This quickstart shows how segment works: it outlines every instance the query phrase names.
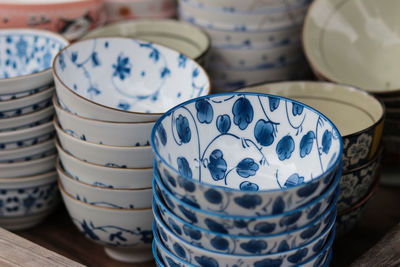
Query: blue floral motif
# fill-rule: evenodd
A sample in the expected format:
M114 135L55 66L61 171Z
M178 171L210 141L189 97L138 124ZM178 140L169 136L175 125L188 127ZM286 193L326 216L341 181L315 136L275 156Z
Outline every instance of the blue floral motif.
M301 115L303 111L304 107L305 106L295 103L293 103L292 108L292 113L294 116Z
M185 157L178 157L177 160L178 167L179 173L183 176L191 178L192 176L192 171L188 162ZM184 179L186 178L181 178Z
M256 173L259 168L258 164L252 159L250 158L245 158L239 162L236 168L236 172L239 173L237 174L243 178L248 178L248 177L256 175Z
M316 203L318 204L314 206L311 210L312 211L309 211L307 215L307 219L311 219L315 217L320 210L322 204L320 203Z
M216 124L217 128L220 133L224 134L228 132L231 126L231 121L229 115L225 114L224 115L220 115L217 117Z
M180 235L178 236L182 235L182 231L180 227L170 218L168 218L168 220L169 224L176 234Z
M313 247L313 251L315 252L319 252L322 248L325 242L325 239L320 239Z
M171 72L169 68L168 67L164 67L161 72L160 75L161 78L166 78L164 77L170 76Z
M297 191L297 195L300 197L304 198L309 196L313 194L317 189L319 187L319 183L315 182L316 183L310 183L302 187Z
M327 130L325 130L325 131L322 138L322 151L326 154L328 154L332 143L332 138L333 136L331 131Z
M162 228L163 227L158 227L158 233L159 231L161 238L164 239L162 240L166 242L168 241L168 237L165 232Z
M219 266L218 262L214 259L210 257L204 256L198 257L200 256L196 256L194 257L197 263L202 267L219 267Z
M225 239L221 237L217 236L213 238L210 241L211 244L215 249L225 251L223 250L227 250L229 247L229 242Z
M321 225L321 223L317 223L319 224L312 225L305 230L300 234L300 237L305 240L308 239L309 239L315 235L318 231Z
M246 129L248 125L252 122L254 115L253 107L252 106L249 100L243 97L237 99L234 104L232 110L232 112L234 116L234 123L242 130Z
M186 66L187 61L187 57L181 54L179 54L178 61L179 62L178 65L180 68L185 68Z
M181 201L186 203L193 207L200 209L200 207L198 203L191 199L187 196L183 196L181 199Z
M280 219L279 225L283 227L284 226L289 226L294 224L299 220L302 215L302 211L299 211L292 214L284 216L281 220Z
M161 143L165 146L167 142L167 135L164 127L162 123L160 123L157 128L157 132L159 136Z
M280 99L277 97L270 96L268 97L269 101L269 107L271 112L272 112L278 108L280 103Z
M196 189L196 187L194 183L187 179L180 176L178 178L178 183L181 188L185 188L183 189L187 192L194 192ZM189 173L191 176L191 171Z
M176 127L178 135L182 143L189 143L191 139L191 132L189 122L188 120L185 116L179 115L177 119L176 120Z
M250 240L250 241L245 243L241 243L240 246L243 250L249 253L255 254L259 254L260 253L264 250L267 249L268 246L266 242L262 240Z
M183 228L184 233L192 239L195 240L200 240L202 237L202 233L198 230L193 229L189 227L186 225L184 225Z
M170 257L166 256L166 259L169 267L181 267L179 264L174 262Z
M227 168L227 166L226 162L223 158L223 154L221 150L217 149L211 153L209 158L209 162L207 165L213 179L216 181L224 179Z
M262 204L262 198L258 195L244 195L240 197L235 197L234 200L235 203L240 206L249 209L254 209L258 206Z
M234 226L237 228L242 229L247 227L247 222L244 220L235 220L234 222Z
M173 248L175 252L178 257L183 258L185 259L186 257L186 253L182 246L180 244L176 243L174 243L173 246Z
M72 52L71 55L71 60L74 64L77 60L78 56L78 52Z
M129 61L129 57L124 57L121 55L119 55L117 59L117 63L112 65L113 69L114 67L114 71L113 75L114 77L118 77L122 80L123 80L127 77L126 76L130 75L131 71L131 65Z
M305 248L298 250L296 253L289 256L288 259L289 262L294 264L299 263L301 263L304 257L307 256L308 252L308 249L306 248Z
M205 197L208 202L214 204L220 204L222 201L222 197L221 193L214 189L208 189L204 194Z
M249 191L254 192L259 190L259 186L257 184L247 181L245 181L241 183L239 187L241 191Z
M210 103L205 99L200 99L195 102L195 107L197 111L197 118L200 123L204 123L209 124L211 123L213 119L214 113L213 109Z
M174 178L165 170L164 171L164 176L167 177L167 181L170 182L168 183L174 187L176 187L176 182Z
M82 230L84 234L89 236L92 240L99 240L99 237L92 231L92 227L93 229L94 227L92 224L90 228L86 221L87 220L83 220L81 224Z
M220 224L209 218L206 218L204 221L210 231L211 231L224 234L228 234L228 232L224 226Z
M278 156L278 158L282 161L291 157L291 155L295 148L295 144L293 139L291 136L287 135L288 136L283 137L278 143L276 147L276 152Z
M280 267L282 264L283 260L281 259L263 259L265 260L258 261L254 263L254 267Z
M315 135L313 131L310 131L302 137L300 144L300 157L303 158L308 155L311 151L313 146L313 142L315 138Z
M93 53L92 51L91 58L93 67L96 67L101 65L100 61L98 57L98 53L94 51Z
M254 130L254 136L259 144L263 146L269 146L274 143L275 135L274 125L270 121L266 121L262 119L260 119L256 124Z
M275 230L276 226L276 224L274 223L262 222L255 224L254 228L257 232L265 234L269 234L273 232Z
M283 212L284 212L285 208L285 203L282 197L280 196L278 196L275 200L273 205L272 212L273 216L275 214L279 214Z
M192 223L197 223L198 221L197 217L196 217L195 213L187 209L181 205L178 206L178 207L182 214Z
M47 51L43 56L43 66L44 68L48 68L51 67L53 58L53 55L49 52L51 51Z
M23 58L27 56L27 52L28 44L26 40L25 40L22 36L16 44L17 54L19 58Z
M304 177L300 176L296 173L295 173L290 176L289 176L284 185L284 186L288 188L296 186L300 184L304 183Z
M277 251L280 252L288 251L290 249L289 245L286 240L282 240L281 243L280 243L278 248Z

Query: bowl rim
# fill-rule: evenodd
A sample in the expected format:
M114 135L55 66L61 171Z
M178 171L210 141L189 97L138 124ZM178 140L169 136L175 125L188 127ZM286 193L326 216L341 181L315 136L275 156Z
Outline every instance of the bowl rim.
M5 155L11 152L18 152L20 150L25 150L39 147L44 146L53 142L54 142L55 138L53 138L39 142L36 144L30 146L20 147L4 150L0 150L0 154L5 154Z
M220 93L194 98L184 102L166 111L156 122L152 130L150 141L152 149L156 158L177 175L185 179L203 186L207 186L211 188L217 188L224 191L235 192L239 192L249 194L257 194L271 192L285 192L295 190L318 181L326 175L335 171L337 167L341 167L342 156L343 148L343 142L340 133L335 124L327 117L315 109L309 106L297 101L284 97L267 94L244 92L229 92L227 93ZM184 175L180 174L178 170L171 165L159 154L154 141L158 126L162 123L163 120L173 112L181 108L200 100L206 99L210 99L227 96L231 97L236 96L260 96L264 97L273 96L282 100L297 104L317 114L326 120L332 127L332 129L338 134L339 148L334 163L322 173L309 181L289 188L273 189L266 189L255 192L249 191L242 191L238 189L211 184L198 181L197 178L191 178Z
M30 100L30 98L39 97L43 95L46 95L50 91L55 89L55 86L52 84L49 85L36 93L25 95L21 97L6 99L7 100L2 100L0 101L0 105L5 104L10 104L8 103L15 104L16 101L20 102L26 102L26 100Z
M43 37L47 37L52 38L58 41L64 45L64 48L70 44L70 43L65 37L58 33L46 30L31 28L3 28L5 29L0 29L0 35L6 34L8 32L15 34L23 35L27 34L32 35ZM51 74L52 70L52 64L47 68L34 73L30 73L11 77L7 78L1 78L0 80L0 84L8 82L15 82L20 80L33 78L39 75L41 75L47 73ZM59 52L59 50L55 56L54 54L54 58Z
M14 121L23 121L27 119L44 116L44 114L51 113L49 116L43 119L50 118L52 117L54 113L50 112L53 110L53 106L51 105L50 105L35 111L16 116L1 118L0 119L0 123L8 123ZM28 121L27 124L34 123L36 122L34 121ZM28 129L30 128L21 128L14 130L16 131L17 130ZM5 132L10 131L8 130L1 130L0 133ZM25 125L20 125L23 126ZM8 129L10 128L5 128Z
M59 90L65 90L72 94L73 96L78 98L93 105L97 108L101 108L107 110L119 112L127 114L146 116L162 115L165 112L151 112L147 113L145 112L131 111L119 109L102 104L98 103L94 101L84 97L66 85L60 77L57 72L55 66L56 66L56 62L61 54L68 49L76 45L80 46L80 44L94 40L102 40L106 39L110 41L111 40L136 40L147 43L150 43L159 48L161 48L170 51L167 53L175 53L176 55L181 53L174 50L161 45L138 39L129 38L125 37L104 37L100 38L89 38L77 41L66 46L57 53L52 62L51 68L53 73L54 79L60 83ZM212 91L212 84L209 76L205 69L197 62L193 59L187 57L188 60L192 61L200 71L202 71L208 82L208 91L204 94L209 95Z
M47 172L31 176L27 176L15 178L6 177L2 178L0 178L0 183L16 183L33 181L48 178L52 176L56 176L57 174L56 170L52 170Z
M383 157L384 148L383 145L379 145L381 146L377 149L377 151L373 157L365 163L360 166L350 169L342 171L342 176L344 176L352 173L363 169L370 166L371 165L377 161L380 161Z
M30 134L30 133L38 130L38 129L42 130L42 128L45 129L52 125L52 121L49 121L32 127L19 129L11 131L8 131L0 132L0 137L7 137L12 136L18 134ZM20 140L15 140L18 141Z
M2 163L0 163L0 168L12 168L21 167L25 167L25 165L39 164L45 162L55 159L57 155L54 153L41 158L29 160L27 161L22 161L11 163L6 163L8 162ZM19 179L18 177L15 179Z

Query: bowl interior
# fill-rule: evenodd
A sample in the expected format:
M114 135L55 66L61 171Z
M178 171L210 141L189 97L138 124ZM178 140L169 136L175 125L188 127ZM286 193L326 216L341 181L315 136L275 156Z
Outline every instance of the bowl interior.
M387 91L400 88L400 79L396 71L399 65L396 55L400 53L399 25L400 19L396 11L400 6L400 2L395 0L382 1L368 0L322 0L312 5L305 22L304 33L304 45L307 56L317 72L327 79L342 83L353 85L376 92Z
M0 62L1 69L0 74L0 79L9 78L36 73L42 71L51 67L53 59L60 50L66 45L67 41L60 36L42 31L26 30L16 30L0 30L0 37Z
M302 184L333 170L333 167L338 165L342 150L342 143L340 135L336 128L326 117L309 107L295 101L277 96L249 93L228 93L199 98L187 102L167 112L161 119L157 121L153 130L152 139L153 148L158 159L176 172L187 178L192 178L205 183L243 190L252 191L288 188Z
M161 113L186 100L208 94L210 89L210 83L206 72L194 61L173 50L154 44L133 39L116 37L114 38L100 38L84 40L71 45L62 51L55 60L54 71L57 79L61 81L67 89L90 101L110 108L143 113Z

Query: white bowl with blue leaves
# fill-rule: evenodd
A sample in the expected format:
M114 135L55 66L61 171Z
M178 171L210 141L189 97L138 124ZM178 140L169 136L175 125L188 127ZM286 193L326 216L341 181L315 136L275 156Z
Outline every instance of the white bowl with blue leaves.
M52 121L54 113L54 109L52 105L50 100L47 100L46 106L37 111L26 114L13 117L4 118L0 118L0 133L8 132L11 133L13 131L31 128L43 124L47 123Z
M30 228L43 221L46 217L56 206L59 202L58 188L57 183L57 174L55 171L51 171L38 175L21 177L17 179L13 178L0 178L0 227L10 230L20 230Z
M153 121L160 117L163 112L176 105L189 99L209 94L210 90L210 82L207 74L201 66L193 60L171 49L151 43L127 38L110 37L83 40L75 43L62 50L54 60L53 70L58 98L70 111L84 117L101 120L125 122L138 122Z
M271 95L250 93L227 93L193 99L181 104L167 112L156 122L151 139L156 161L156 167L163 182L168 185L173 195L185 195L202 209L223 214L251 216L271 215L292 210L304 205L324 191L333 180L337 171L341 168L342 139L335 125L319 112L299 102L285 98ZM273 206L280 206L277 213Z
M67 194L61 184L59 184L61 193L68 212L74 224L85 237L92 241L105 247L105 252L114 259L121 261L133 263L148 261L153 258L151 248L151 244L153 239L152 226L153 215L152 214L152 209L117 209L101 207L89 204L78 200Z
M0 75L0 99L10 99L28 95L44 87L48 87L53 81L51 66L54 58L59 51L69 43L66 39L59 34L43 30L29 29L0 29L0 55L1 53L0 64L1 68Z

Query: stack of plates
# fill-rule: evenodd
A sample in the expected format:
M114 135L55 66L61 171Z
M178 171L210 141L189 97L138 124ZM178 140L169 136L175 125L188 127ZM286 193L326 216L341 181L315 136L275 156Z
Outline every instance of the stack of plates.
M155 218L153 252L160 266L327 266L335 233L336 203L338 196L341 171L342 140L337 129L326 117L310 107L289 99L271 95L241 92L207 96L188 101L167 112L155 124L151 139L155 155L153 188L154 192L153 208Z
M210 34L212 43L208 67L215 91L228 91L252 84L257 84L262 82L306 78L309 72L303 55L301 43L301 31L304 18L311 0L271 1L213 0L179 0L179 18L200 26Z
M68 44L68 41L59 35L47 31L35 30L13 29L15 30L0 30L0 150L0 226L12 230L31 227L42 221L57 204L57 194L56 175L54 171L56 152L54 144L54 129L51 121L54 113L51 100L54 90L51 68L52 60L61 49Z
M57 168L62 195L68 211L75 225L92 240L105 246L106 254L115 259L128 262L139 262L151 259L152 230L151 225L153 218L151 206L152 198L152 174L153 154L150 144L150 133L155 121L167 109L193 96L209 94L210 85L206 73L196 62L173 50L155 44L128 38L96 38L79 41L62 50L55 59L53 65L57 96L53 99L57 114L54 123L59 141L57 145L60 159Z

